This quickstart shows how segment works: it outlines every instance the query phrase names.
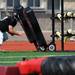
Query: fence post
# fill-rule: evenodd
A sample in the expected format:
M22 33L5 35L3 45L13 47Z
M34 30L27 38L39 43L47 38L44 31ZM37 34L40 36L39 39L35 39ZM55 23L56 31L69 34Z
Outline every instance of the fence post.
M61 51L64 51L64 0L61 0L61 35L62 33L61 38Z
M55 44L55 39L54 35L55 31L55 15L54 4L54 0L52 0L52 37L53 35L52 40Z

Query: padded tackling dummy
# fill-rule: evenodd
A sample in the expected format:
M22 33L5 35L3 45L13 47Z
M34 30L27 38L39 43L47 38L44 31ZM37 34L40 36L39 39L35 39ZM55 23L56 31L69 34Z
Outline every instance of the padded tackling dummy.
M32 74L37 75L75 75L75 56L55 56L51 57L44 57L33 59L28 60L19 62L19 64L18 62L16 66L20 69L19 70L21 75L34 75Z
M29 27L31 27L29 22L25 16L24 13L24 9L21 5L19 8L15 8L15 10L18 16L18 18L20 22L22 27L26 34L29 41L32 42L35 40L34 32L33 32L32 28Z
M46 41L42 33L39 25L34 13L32 9L28 7L26 8L20 7L17 12L19 16L20 20L20 22L26 34L28 39L29 39L30 42L34 43L36 47L39 46L47 46Z
M42 61L46 59L45 57L43 58L37 58L23 61L17 63L16 65L19 69L20 73L20 75L42 75L41 72L41 67Z
M26 14L27 17L30 23L30 24L32 27L36 37L36 40L39 46L46 46L46 44L47 46L46 41L44 37L40 27L35 15L33 10L29 7L27 7L26 9L25 7L24 14Z
M42 75L75 75L75 56L59 56L55 57L48 57L42 64Z

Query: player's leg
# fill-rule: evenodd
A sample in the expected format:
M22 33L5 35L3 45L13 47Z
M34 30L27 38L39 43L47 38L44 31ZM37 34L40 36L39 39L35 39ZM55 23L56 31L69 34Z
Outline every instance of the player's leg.
M8 36L6 32L4 32L3 35L3 42L7 40L8 40Z
M0 45L4 44L3 43L3 34L0 30Z

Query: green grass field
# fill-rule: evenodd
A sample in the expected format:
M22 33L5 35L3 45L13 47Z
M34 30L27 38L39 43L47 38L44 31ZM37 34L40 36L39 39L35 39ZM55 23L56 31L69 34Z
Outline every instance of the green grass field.
M38 57L49 56L58 56L71 55L75 55L75 52L36 52L32 51L18 52L9 52L5 51L7 52L3 51L3 53L1 50L0 55L0 65L14 65L18 62L22 60L23 57L25 57L29 59Z

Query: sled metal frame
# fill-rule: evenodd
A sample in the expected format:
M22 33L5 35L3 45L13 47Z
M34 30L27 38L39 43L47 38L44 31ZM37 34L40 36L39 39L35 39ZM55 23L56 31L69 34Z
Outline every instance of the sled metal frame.
M61 5L60 3L61 7L61 51L64 51L64 0L61 0ZM55 43L55 11L54 4L54 0L52 0L52 42ZM56 51L56 50L55 49L55 51Z
M61 51L64 51L64 0L61 0L61 35L62 33L61 38Z
M52 0L52 42L55 43L55 13L54 4L54 0Z

